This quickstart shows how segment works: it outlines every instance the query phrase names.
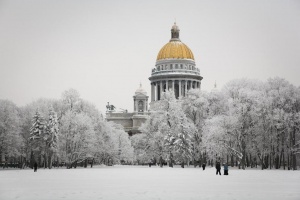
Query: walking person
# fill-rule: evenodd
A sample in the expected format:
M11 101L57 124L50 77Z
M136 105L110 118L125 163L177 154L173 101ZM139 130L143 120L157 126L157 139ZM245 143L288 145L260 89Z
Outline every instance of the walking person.
M202 165L203 170L205 170L206 164L204 162Z
M34 172L37 172L37 163L35 161L34 166Z
M226 162L224 165L224 175L228 175L228 164Z
M218 172L221 176L221 171L220 173L221 167L220 162L217 162L216 165L216 175L218 175Z

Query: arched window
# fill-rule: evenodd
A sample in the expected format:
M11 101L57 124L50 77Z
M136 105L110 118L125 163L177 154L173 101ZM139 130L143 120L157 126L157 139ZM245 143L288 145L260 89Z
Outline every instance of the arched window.
M144 110L144 105L143 101L139 101L138 104L138 112L143 112L144 111L143 108Z

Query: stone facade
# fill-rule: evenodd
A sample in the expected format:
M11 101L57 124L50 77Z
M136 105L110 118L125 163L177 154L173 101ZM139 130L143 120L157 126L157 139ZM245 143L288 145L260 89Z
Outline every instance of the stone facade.
M134 112L129 113L127 112L120 112L108 111L106 114L106 120L108 121L112 121L123 126L126 133L127 132L130 136L137 133L140 133L139 128L146 120L149 115L148 108L148 97L146 92L142 87L142 85L139 86L141 87L137 89L134 96L133 95L134 105Z

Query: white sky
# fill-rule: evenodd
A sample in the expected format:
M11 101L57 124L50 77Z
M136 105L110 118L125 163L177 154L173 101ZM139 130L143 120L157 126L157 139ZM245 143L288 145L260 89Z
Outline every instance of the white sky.
M170 30L176 17L177 24L181 30L180 35L181 40L193 51L197 66L203 77L202 90L212 90L215 80L220 89L229 80L240 78L251 78L263 80L277 76L284 78L296 86L300 86L300 1L295 0L279 1L266 1L262 0L252 1L193 1L189 0L177 1L172 0L156 1L76 1L41 0L30 1L16 0L12 1L0 0L0 99L10 99L20 106L25 105L41 97L59 99L63 91L73 88L79 91L81 97L95 104L101 111L105 111L105 106L108 101L118 107L133 111L133 102L132 97L141 82L150 97L150 83L148 79L155 64L157 55L161 47L169 41L171 35Z

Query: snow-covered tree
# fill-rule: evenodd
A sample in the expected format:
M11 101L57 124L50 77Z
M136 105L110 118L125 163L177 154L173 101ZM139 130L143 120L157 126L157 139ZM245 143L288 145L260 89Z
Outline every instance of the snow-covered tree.
M71 89L64 91L62 95L62 100L64 104L65 108L65 109L70 110L77 111L79 108L80 110L79 105L80 101L81 101L79 93L77 90L71 88Z
M16 157L23 154L22 153L23 141L20 135L20 119L18 109L16 105L10 101L6 100L0 100L0 157L0 161L4 163L5 162L6 162L8 158L12 157Z
M34 116L33 116L31 129L30 130L30 135L29 139L32 141L40 140L42 138L44 130L45 130L45 123L43 118L40 114L38 110L37 110Z
M58 149L58 137L59 131L57 114L56 113L53 109L52 106L49 110L49 118L47 123L46 126L45 134L43 138L45 142L45 156L46 154L45 165L47 166L51 169L52 168L53 156L54 153L57 153Z
M36 110L36 112L32 119L32 125L30 129L30 137L28 138L30 142L31 146L30 162L31 166L32 168L35 161L36 163L38 159L38 158L43 156L45 147L44 138L45 126L45 122L43 118L40 114L38 110Z
M84 160L88 157L93 153L93 149L95 134L91 118L86 115L87 114L81 113L76 113L70 110L65 113L61 120L61 126L60 131L61 139L59 140L60 148L60 153L61 159L65 160L69 168L73 167L76 163Z
M134 149L134 160L136 160L138 164L139 163L146 163L153 162L152 158L155 157L149 153L147 153L147 146L148 148L147 138L146 134L142 133L140 134L136 134L130 137L131 143Z
M171 166L175 159L179 162L188 162L191 158L192 149L191 136L196 130L193 123L190 123L184 113L182 108L181 101L177 100L174 95L173 91L163 93L161 101L155 103L152 107L152 112L149 118L141 128L142 133L145 133L147 137L147 147L146 151L154 153L157 161L158 159L161 163L162 158L167 159Z

